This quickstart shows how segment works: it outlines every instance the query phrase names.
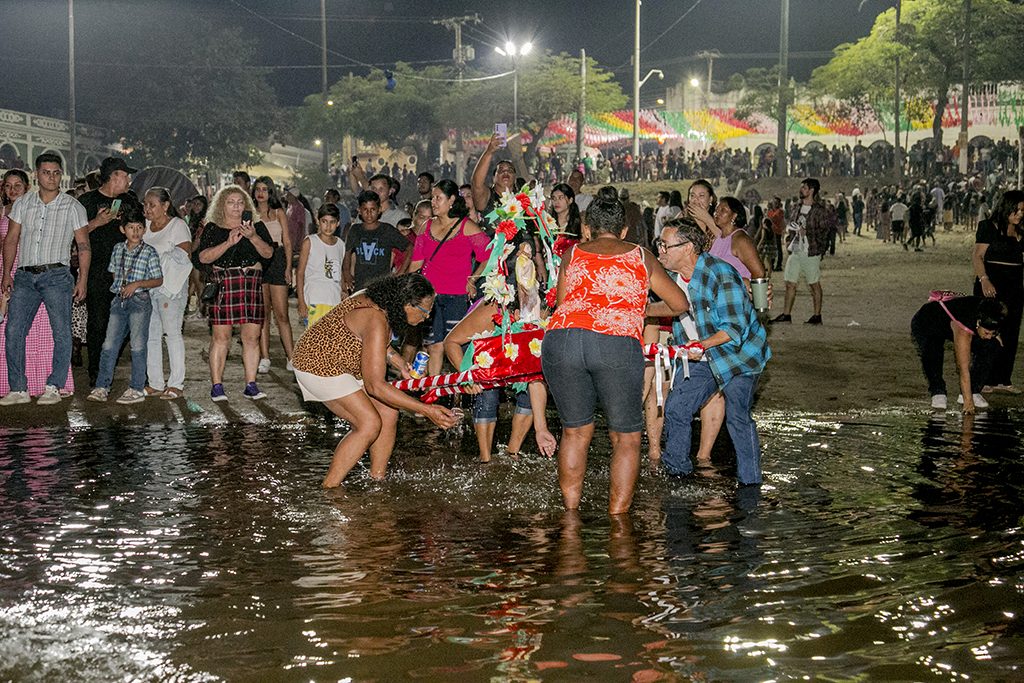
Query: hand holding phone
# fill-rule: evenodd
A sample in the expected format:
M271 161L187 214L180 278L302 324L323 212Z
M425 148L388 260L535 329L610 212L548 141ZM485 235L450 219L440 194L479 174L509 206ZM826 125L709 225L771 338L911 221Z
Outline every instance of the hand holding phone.
M110 210L113 217L116 218L119 211L122 203L122 199L114 199L110 207Z
M507 145L507 123L496 123L494 128L495 134L501 138L501 142L500 147L505 148Z

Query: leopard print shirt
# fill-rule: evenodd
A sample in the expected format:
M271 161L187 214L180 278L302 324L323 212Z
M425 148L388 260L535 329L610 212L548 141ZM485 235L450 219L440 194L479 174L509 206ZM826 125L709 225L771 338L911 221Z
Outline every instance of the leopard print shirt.
M377 308L372 304L359 297L351 297L343 301L304 332L295 345L292 358L293 366L297 370L322 377L334 377L346 374L362 379L361 364L362 342L345 323L344 318L347 313L360 308Z

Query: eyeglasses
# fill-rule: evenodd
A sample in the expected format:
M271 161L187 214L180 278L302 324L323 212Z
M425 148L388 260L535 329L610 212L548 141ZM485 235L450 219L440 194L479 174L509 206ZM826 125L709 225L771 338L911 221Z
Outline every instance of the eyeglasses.
M685 241L669 245L666 245L660 238L654 240L653 245L657 252L667 252L669 249L683 246L689 242Z
M412 306L420 311L428 318L430 317L430 312L418 305L413 304L415 305Z

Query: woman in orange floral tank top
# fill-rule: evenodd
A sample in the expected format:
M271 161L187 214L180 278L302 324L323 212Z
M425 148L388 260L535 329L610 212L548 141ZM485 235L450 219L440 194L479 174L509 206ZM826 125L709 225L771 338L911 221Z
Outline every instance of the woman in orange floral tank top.
M623 207L612 187L602 188L588 208L582 241L565 254L559 275L556 308L543 341L542 368L562 422L563 431L559 457L559 483L567 509L578 509L589 447L594 430L594 411L599 400L607 418L612 445L609 514L624 514L629 509L638 472L641 434L643 424L642 401L644 365L642 333L649 289L654 291L677 315L689 307L684 294L650 251L622 240L625 232Z

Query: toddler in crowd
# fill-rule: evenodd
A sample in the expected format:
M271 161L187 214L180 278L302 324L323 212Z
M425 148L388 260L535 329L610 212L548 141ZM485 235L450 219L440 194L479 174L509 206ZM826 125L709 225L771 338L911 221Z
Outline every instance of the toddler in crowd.
M310 327L324 315L341 302L342 296L341 270L345 252L345 244L336 234L340 221L340 211L334 203L324 203L317 212L317 233L306 237L301 247L296 286L300 319L305 319L306 327Z
M114 247L107 270L114 275L110 291L117 295L111 303L109 320L101 353L99 372L95 387L87 398L91 401L105 402L108 397L119 352L126 336L130 333L130 345L132 358L130 387L115 401L121 405L145 401L144 389L147 375L147 348L152 307L149 289L161 287L163 279L159 255L155 248L142 242L146 229L141 206L131 205L122 210L121 229L127 240Z

